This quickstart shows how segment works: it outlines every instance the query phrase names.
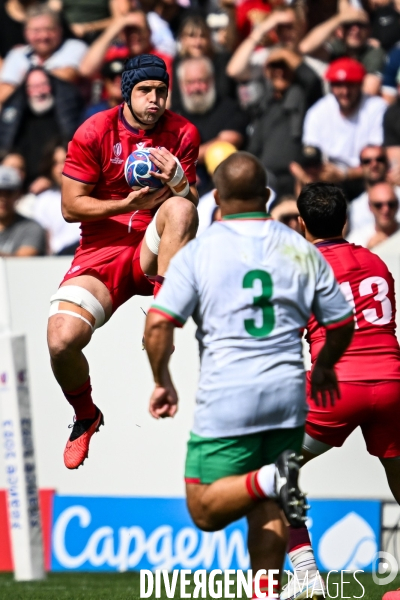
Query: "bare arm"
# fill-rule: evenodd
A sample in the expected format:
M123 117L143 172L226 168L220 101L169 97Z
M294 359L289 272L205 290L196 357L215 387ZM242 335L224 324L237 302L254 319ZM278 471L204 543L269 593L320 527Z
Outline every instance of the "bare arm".
M389 163L390 167L387 177L388 181L395 185L400 185L400 146L388 146L386 149Z
M381 76L371 73L367 73L365 77L363 83L363 93L371 95L379 95L381 87Z
M2 107L1 106L15 90L17 86L7 83L0 83L0 108Z
M76 81L78 77L79 73L78 70L73 67L61 67L63 68L58 68L51 70L51 74L56 77L65 81L72 82L72 83Z
M250 35L239 45L228 64L226 71L229 76L235 78L245 75L250 63L250 58L256 47L260 45L266 35L280 24L284 24L289 18L285 12L274 12L258 25L254 29Z
M17 252L11 253L6 253L0 252L0 257L6 258L7 257L29 257L38 256L39 254L37 248L30 246L22 246L15 251Z
M170 189L166 186L150 194L148 187L130 193L125 199L119 200L101 200L94 198L90 195L94 188L94 185L86 184L64 176L62 178L62 212L64 219L68 222L87 222L127 213L137 210L151 209L160 204L171 195Z
M111 24L112 20L111 18L108 18L90 22L78 23L74 23L70 24L70 28L77 37L81 38L85 36L86 34L104 30Z
M337 28L347 22L358 21L364 21L369 22L365 12L348 5L346 9L317 26L308 33L299 44L299 49L302 54L311 54L323 46L333 34Z
M334 405L335 400L335 396L340 398L340 393L338 383L334 369L334 366L342 356L350 344L354 330L354 321L331 330L327 330L325 343L318 356L311 373L311 396L317 405L319 405L318 397L321 397L323 406L327 405L327 398L330 399L331 405Z
M173 333L174 327L173 323L157 313L149 312L147 316L145 329L146 349L153 374L155 388L151 397L149 409L152 416L157 419L159 418L172 417L176 414L178 400L176 392L172 382L168 366L170 357L173 350Z
M101 68L104 57L109 46L113 39L119 35L126 25L126 17L118 17L113 19L110 24L104 31L91 45L89 49L83 58L79 67L80 74L84 77L89 77L96 73Z

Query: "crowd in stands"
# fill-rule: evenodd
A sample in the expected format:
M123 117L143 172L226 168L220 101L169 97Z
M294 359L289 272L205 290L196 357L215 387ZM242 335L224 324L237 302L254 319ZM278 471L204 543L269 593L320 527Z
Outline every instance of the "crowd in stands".
M212 173L219 161L238 149L247 150L259 158L267 170L271 192L268 208L274 217L294 229L298 229L296 198L304 184L319 180L341 185L350 204L346 238L371 249L398 231L400 219L400 0L0 0L0 256L72 255L79 242L79 225L64 222L61 213L61 175L68 142L79 125L88 117L121 103L121 76L126 58L144 53L154 53L166 61L171 83L167 107L195 123L201 136L198 174L200 233L219 217L212 193Z

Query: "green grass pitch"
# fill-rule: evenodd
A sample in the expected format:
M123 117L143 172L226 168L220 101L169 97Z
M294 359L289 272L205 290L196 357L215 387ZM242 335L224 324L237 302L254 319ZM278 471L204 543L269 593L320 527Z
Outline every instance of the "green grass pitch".
M139 599L139 577L138 573L129 572L121 574L111 573L50 573L44 582L15 582L11 573L0 573L0 600L134 600ZM389 590L394 590L400 587L400 576L389 585L379 586L374 583L370 574L358 574L357 576L365 589L363 600L380 600L385 592ZM360 597L361 589L359 585L352 583L345 586L343 598ZM333 585L330 591L332 599L337 593L337 587ZM341 580L333 573L330 580L334 583ZM174 598L180 598L179 589ZM339 595L335 598L342 598L339 586ZM347 581L352 577L346 573ZM163 600L167 596L162 596Z

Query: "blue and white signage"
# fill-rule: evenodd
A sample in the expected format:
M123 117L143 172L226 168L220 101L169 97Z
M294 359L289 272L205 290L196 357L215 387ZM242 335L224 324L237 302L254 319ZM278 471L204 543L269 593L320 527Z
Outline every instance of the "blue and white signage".
M184 499L91 497L55 496L52 544L52 571L74 570L87 571L119 571L147 569L165 569L169 571L176 569L223 569L245 570L249 568L249 559L246 547L247 524L244 519L219 532L207 533L199 531L192 523ZM309 525L320 571L351 569L371 570L374 557L379 548L380 530L380 501L335 501L318 500L311 502L312 506L309 515Z

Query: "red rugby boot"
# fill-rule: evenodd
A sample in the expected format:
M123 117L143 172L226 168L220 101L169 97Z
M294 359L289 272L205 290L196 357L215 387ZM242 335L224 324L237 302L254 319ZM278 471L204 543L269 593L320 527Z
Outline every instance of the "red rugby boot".
M90 440L94 433L99 431L101 425L104 425L104 417L101 411L96 406L96 415L94 419L88 419L76 420L72 427L72 432L66 445L64 452L64 464L69 469L76 469L83 464L88 455Z

